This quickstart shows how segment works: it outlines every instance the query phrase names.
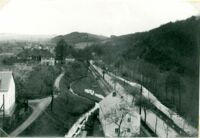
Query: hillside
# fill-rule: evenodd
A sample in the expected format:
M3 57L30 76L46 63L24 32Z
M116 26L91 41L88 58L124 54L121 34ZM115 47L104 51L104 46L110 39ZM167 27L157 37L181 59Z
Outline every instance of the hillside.
M135 81L141 83L151 91L166 105L176 111L180 114L188 119L189 118L190 122L196 126L198 121L198 96L199 88L198 84L199 70L199 61L200 23L200 19L196 17L192 17L185 20L179 21L173 22L175 23L170 22L152 30L145 32L138 33L112 37L104 43L96 44L96 47L89 48L95 52L100 49L100 54L96 54L105 64L111 71L115 70L117 74L130 80ZM143 76L141 80L141 75Z
M56 43L60 40L63 39L68 43L72 45L74 45L79 48L86 47L88 44L89 46L96 42L101 42L99 41L106 40L107 38L107 37L99 35L90 34L88 33L72 32L72 33L64 35L60 35L55 37L50 40L55 43Z
M189 72L190 73L193 71L198 74L197 66L198 68L198 51L197 40L200 36L199 31L200 33L200 19L198 18L192 17L188 19L183 21L178 21L174 23L168 23L150 31L141 33L131 34L110 38L106 43L96 45L108 52L104 52L105 55L110 55L109 51L114 51L111 56L116 55L113 57L119 56L125 60L143 59L146 61L156 65L162 70L174 70L179 73Z
M198 69L197 71L198 65L198 52L197 39L198 39L200 35L198 34L200 30L200 19L191 18L185 21L181 21L174 23L169 23L158 28L145 33L138 43L135 43L127 49L127 51L123 54L124 58L128 59L132 59L138 57L143 59L153 64L156 64L161 69L166 70L170 70L174 69L176 72L181 73L190 73L195 72L193 73L198 73Z

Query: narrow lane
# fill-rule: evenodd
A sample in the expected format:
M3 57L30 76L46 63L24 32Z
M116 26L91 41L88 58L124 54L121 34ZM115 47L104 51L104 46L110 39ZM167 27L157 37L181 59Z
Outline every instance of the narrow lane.
M48 97L40 99L29 100L29 106L33 109L33 113L19 126L12 132L9 135L9 136L14 137L18 136L21 133L29 126L41 115L43 111L45 111L47 107L48 107L51 102L51 96L48 96ZM59 91L59 87L60 81L64 75L64 70L56 79L54 83L54 87L58 89ZM58 95L54 95L55 99L57 96Z
M54 87L58 89L59 91L60 89L60 82L65 73L64 70L56 79L54 83ZM62 68L62 70L63 70L63 69Z
M33 112L28 118L25 122L24 122L16 129L11 133L10 132L9 136L14 137L18 136L21 132L22 132L36 120L43 111L47 108L51 101L51 99L52 98L49 97L41 99L39 103L36 105L35 106L35 102L30 102L30 105L33 110Z

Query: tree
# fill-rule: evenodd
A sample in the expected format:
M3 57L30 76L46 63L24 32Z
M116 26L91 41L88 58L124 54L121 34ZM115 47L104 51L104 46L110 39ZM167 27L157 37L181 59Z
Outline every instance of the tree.
M62 40L58 41L57 46L55 48L56 59L61 61L61 63L63 63L65 58L67 55L67 50L69 46L68 45L65 41L64 39L60 39Z
M138 66L139 70L138 70L141 75L142 75L141 82L145 85L149 87L152 87L155 92L157 84L158 73L159 72L158 68L154 65L146 62L142 60L137 64L139 64Z
M107 71L106 67L104 65L102 68L103 80L105 75L105 74Z
M85 61L83 60L88 60L92 59L92 54L90 50L88 48L75 50L72 48L71 49L72 53L73 51L72 56L73 56L79 60Z
M156 114L156 119L155 126L155 130L154 131L156 135L157 133L157 128L158 118Z
M113 83L113 87L116 92L116 88L118 79L114 76L115 77L111 77L113 78L111 79Z
M146 122L147 114L147 110L151 109L152 107L152 102L149 100L143 97L140 97L136 99L135 105L141 107L143 109L145 117L144 120L145 124Z
M166 92L167 94L169 89L171 93L171 97L172 97L171 99L172 103L175 103L175 95L178 94L179 100L178 99L179 103L179 109L181 112L181 89L180 91L181 87L181 79L179 75L176 73L173 72L169 73L166 79Z
M128 108L130 107L126 104L128 103L123 102L121 103L118 105L117 105L108 112L105 114L104 115L105 119L110 123L114 123L117 127L117 136L119 137L124 135L127 130L126 128L122 128L123 120L124 122L127 115L134 116L131 111L132 110Z

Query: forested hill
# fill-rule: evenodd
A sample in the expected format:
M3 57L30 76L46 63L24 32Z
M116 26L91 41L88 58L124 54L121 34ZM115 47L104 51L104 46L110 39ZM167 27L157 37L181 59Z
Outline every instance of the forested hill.
M133 81L139 82L146 87L163 103L168 107L176 111L185 118L189 118L191 123L195 126L198 127L199 91L199 62L200 28L200 18L196 17L192 17L185 20L168 23L152 30L144 32L119 36L114 36L105 42L100 43L95 46L87 48L86 50L93 50L96 54L96 59L102 58L102 66L107 66L109 70L116 73L121 76Z
M107 39L107 37L99 35L90 34L88 33L72 32L72 33L64 35L57 36L52 39L53 42L57 42L61 39L63 39L67 42L71 44L74 44L82 42L96 42Z
M122 59L126 60L139 59L143 59L146 61L156 65L163 70L173 70L179 73L185 73L189 72L198 74L198 57L199 53L198 48L198 40L200 44L200 18L195 17L191 17L186 20L174 22L174 23L171 22L154 29L147 32L132 34L115 37L111 38L110 41L102 45L106 46L106 51L111 50L113 54L120 54Z

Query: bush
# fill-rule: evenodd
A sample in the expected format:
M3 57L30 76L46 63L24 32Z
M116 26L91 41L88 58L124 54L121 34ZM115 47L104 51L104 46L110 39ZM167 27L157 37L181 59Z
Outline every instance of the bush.
M48 66L36 66L30 73L26 80L22 81L24 80L18 79L20 78L15 79L16 84L16 88L17 94L20 98L26 98L31 99L44 97L50 95L53 91L53 89L54 81L59 74L60 72L60 70L54 67Z
M68 91L67 91L60 93L57 98L55 98L53 105L53 110L52 112L50 106L38 119L21 134L19 135L22 136L64 136L81 115L90 109L94 106L94 102L90 102L92 101L86 99L72 94Z
M17 61L16 57L8 57L3 59L3 64L6 65L12 65L17 62Z

